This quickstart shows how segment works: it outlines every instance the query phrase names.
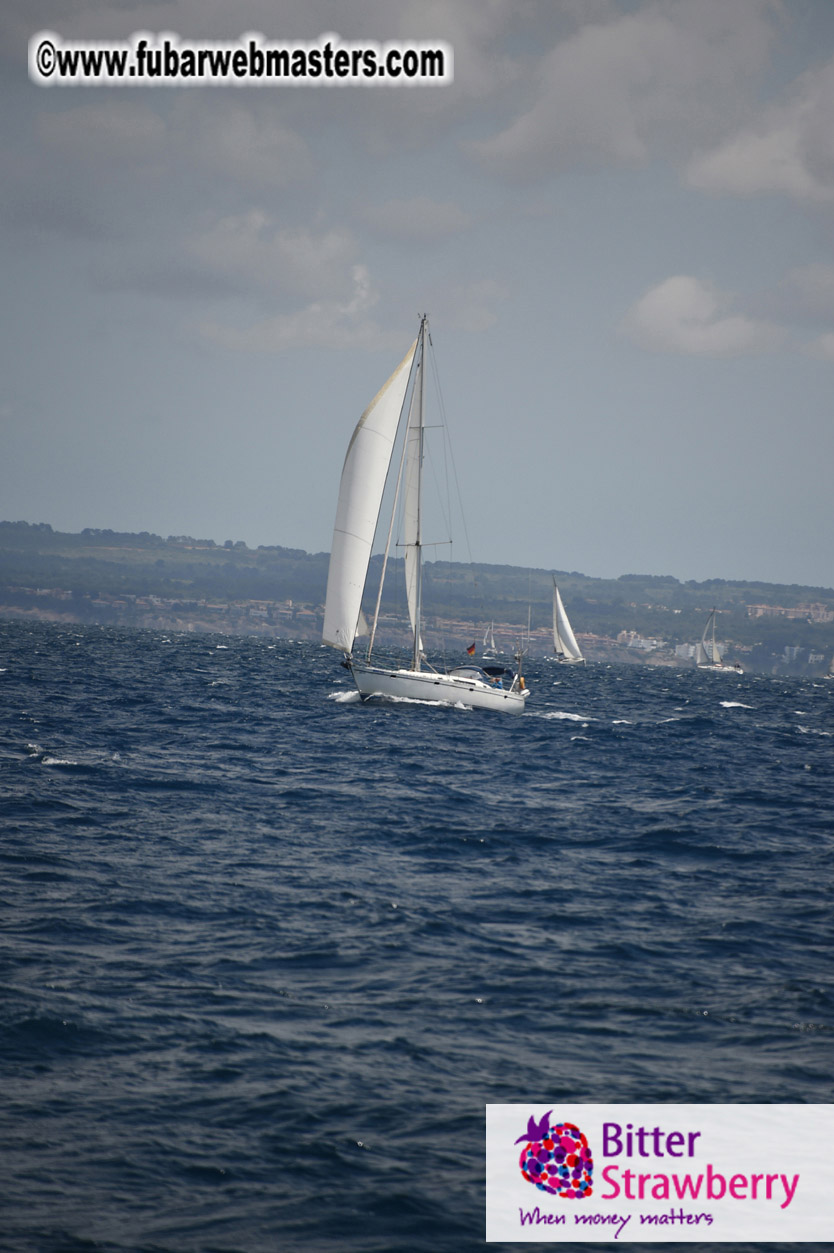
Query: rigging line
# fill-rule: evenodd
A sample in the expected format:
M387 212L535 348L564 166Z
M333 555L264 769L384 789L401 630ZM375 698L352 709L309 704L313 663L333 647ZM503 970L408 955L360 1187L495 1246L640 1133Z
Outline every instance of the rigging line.
M446 507L448 530L452 533L451 519L452 515L451 486L453 482L457 508L457 513L460 519L467 559L470 566L474 564L472 548L452 440L452 436L439 376L435 349L429 334L432 351L429 355L431 362L431 375L444 433L443 451L444 457L444 474L447 494ZM482 580L478 579L477 584L480 601L481 618L486 618L486 605ZM450 577L454 554L450 548L448 563ZM477 630L477 624L473 613L473 630Z
M465 539L468 558L470 565L473 560L465 514L463 508L463 501L451 437L451 432L444 401L437 368L436 355L436 349L431 354L431 371L437 396L438 405L445 434L444 452L451 463L452 471L451 476L447 475L447 481L453 481L455 488ZM448 510L451 517L451 503Z

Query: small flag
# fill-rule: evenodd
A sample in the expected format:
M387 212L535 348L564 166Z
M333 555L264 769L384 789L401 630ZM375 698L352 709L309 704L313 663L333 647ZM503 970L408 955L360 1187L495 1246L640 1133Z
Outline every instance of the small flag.
M476 645L473 641L473 644L466 649L468 655L473 655L476 649Z

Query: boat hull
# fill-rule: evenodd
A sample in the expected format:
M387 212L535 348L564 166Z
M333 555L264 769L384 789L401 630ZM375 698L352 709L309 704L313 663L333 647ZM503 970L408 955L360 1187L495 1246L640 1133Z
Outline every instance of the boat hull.
M392 670L376 667L353 664L351 671L361 698L367 700L376 697L421 701L495 710L501 712L519 714L523 712L528 694L526 690L511 690L483 683L476 679L469 679L430 671Z

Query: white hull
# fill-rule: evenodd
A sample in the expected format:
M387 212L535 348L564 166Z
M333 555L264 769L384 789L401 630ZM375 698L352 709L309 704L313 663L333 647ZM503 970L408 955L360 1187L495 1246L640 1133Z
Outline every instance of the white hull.
M528 693L524 691L504 689L472 678L466 678L429 671L391 670L355 663L350 667L361 698L383 697L451 704L517 714L523 713Z
M551 659L557 664L566 665L584 665L585 661L584 657L558 656Z
M743 674L743 669L739 666L733 666L718 664L711 664L698 664L696 668L700 671L719 672L727 673Z

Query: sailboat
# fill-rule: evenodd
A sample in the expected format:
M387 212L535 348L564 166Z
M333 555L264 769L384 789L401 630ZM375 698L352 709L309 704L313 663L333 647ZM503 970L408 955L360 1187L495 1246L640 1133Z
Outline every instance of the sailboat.
M741 674L743 670L740 664L728 665L723 664L720 651L716 643L715 634L716 608L714 608L708 618L704 630L701 641L695 646L695 660L697 668L703 670Z
M562 664L584 664L585 660L579 647L564 607L556 582L555 576L553 576L553 635L555 659Z
M483 658L487 660L493 660L497 658L499 654L495 644L494 631L494 623L491 623L489 627L485 630L483 644Z
M828 679L834 680L834 657L833 655L829 664L828 670L824 677Z
M350 440L342 471L328 577L322 642L342 651L362 701L378 696L522 713L528 694L521 671L521 649L517 652L518 671L490 666L491 674L474 663L446 669L430 665L423 650L422 559L423 533L424 381L430 337L427 317L423 315L415 342L360 418ZM371 663L383 587L398 506L402 502L402 543L404 550L405 589L413 644L410 665L385 667ZM372 624L366 622L361 606L387 479L398 461L393 503ZM370 636L366 655L360 659L355 652L357 638L364 633Z

